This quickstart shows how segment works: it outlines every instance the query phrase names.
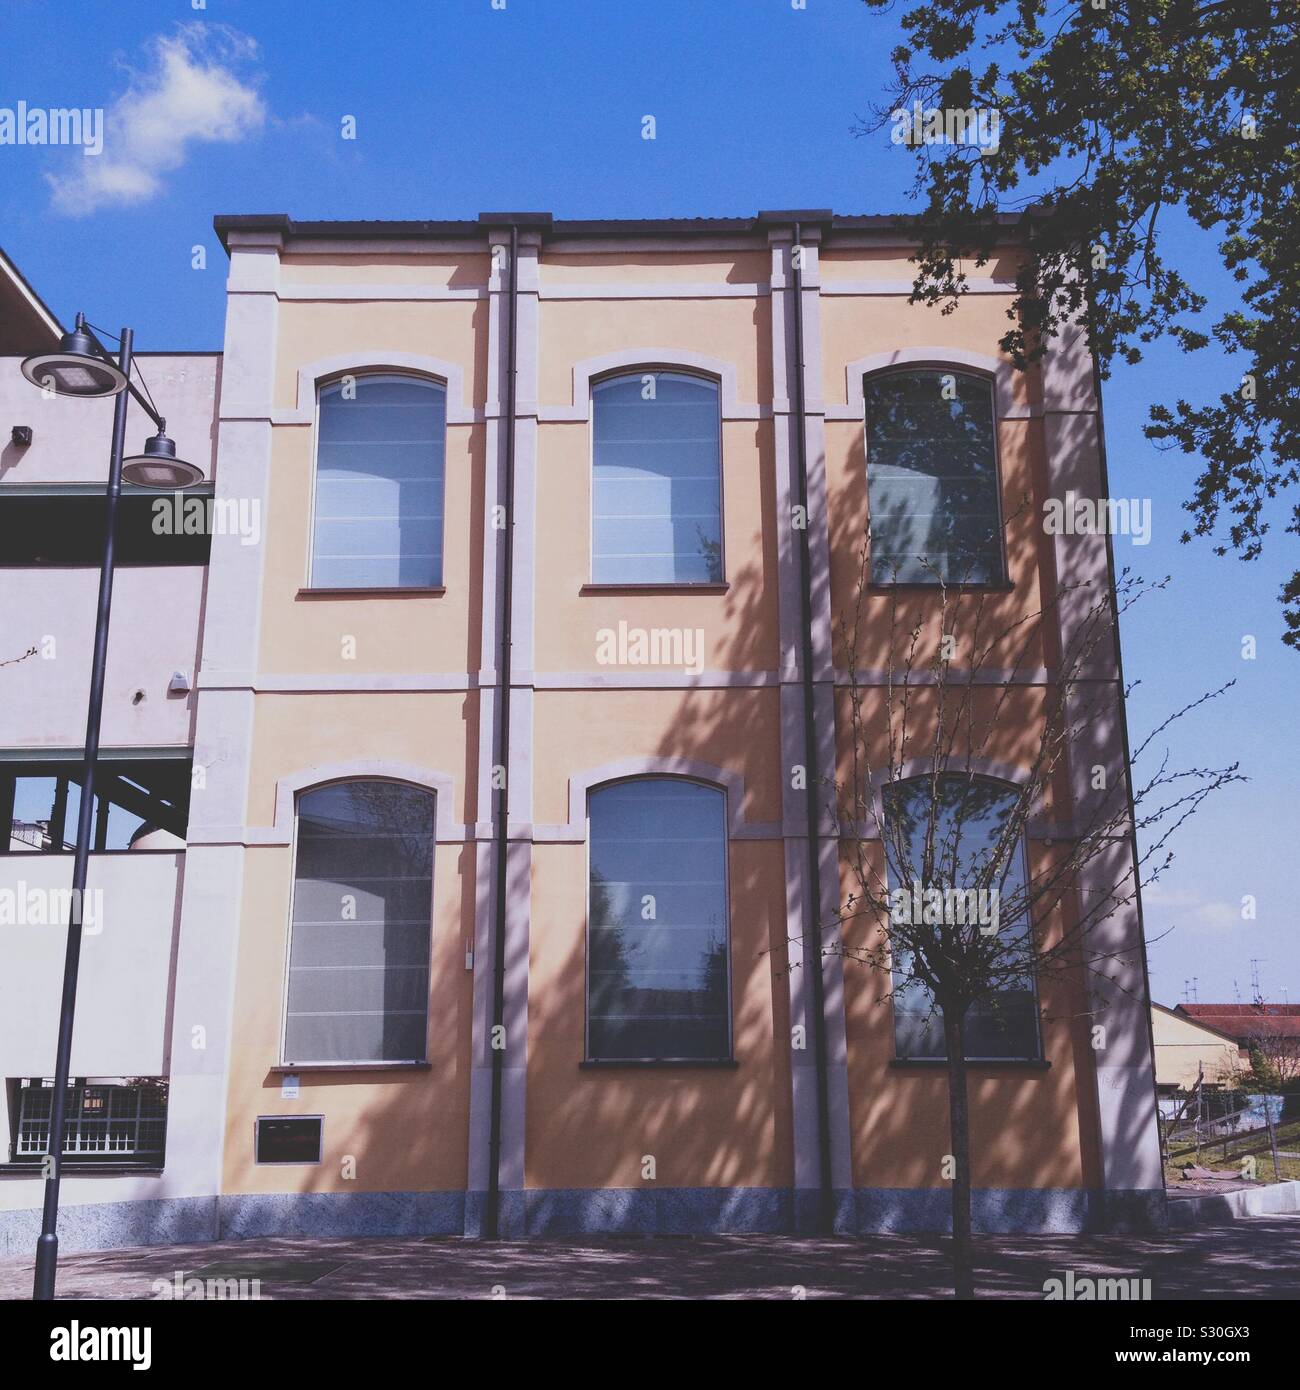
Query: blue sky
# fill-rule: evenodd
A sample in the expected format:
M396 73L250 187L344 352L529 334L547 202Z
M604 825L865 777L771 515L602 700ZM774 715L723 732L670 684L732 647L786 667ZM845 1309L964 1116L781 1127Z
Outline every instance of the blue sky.
M65 322L80 308L110 329L129 321L141 350L220 347L226 260L210 229L213 213L285 211L301 218L473 217L481 210L548 210L561 217L742 215L764 208L829 207L841 213L906 210L912 158L882 135L855 139L851 127L885 96L896 20L838 0L564 0L397 0L380 6L320 0L271 5L262 0L122 0L110 7L7 0L0 21L0 105L105 107L111 117L100 165L73 149L0 147L0 243ZM1300 656L1282 646L1277 590L1298 554L1279 511L1264 559L1248 565L1214 556L1207 542L1179 545L1196 461L1156 450L1140 433L1148 404L1185 395L1195 401L1235 386L1242 368L1213 349L1192 357L1158 347L1140 367L1119 369L1104 392L1112 494L1152 500L1153 538L1144 548L1117 537L1117 559L1151 578L1172 575L1171 590L1142 603L1124 624L1126 675L1140 683L1129 708L1134 738L1195 695L1236 678L1234 691L1180 725L1168 742L1177 765L1240 763L1252 781L1223 791L1178 837L1176 863L1148 904L1155 997L1174 1004L1195 975L1201 1000L1249 998L1253 957L1267 996L1300 1001L1300 963L1291 872L1297 849L1297 696ZM1202 234L1175 224L1168 251L1214 299L1230 287ZM217 113L222 140L195 138ZM1257 899L1257 920L1241 920L1243 895ZM207 269L191 268L193 246L207 247ZM643 116L656 117L656 140L641 139ZM343 117L355 117L357 139L340 138ZM1242 659L1244 636L1256 637L1256 659Z

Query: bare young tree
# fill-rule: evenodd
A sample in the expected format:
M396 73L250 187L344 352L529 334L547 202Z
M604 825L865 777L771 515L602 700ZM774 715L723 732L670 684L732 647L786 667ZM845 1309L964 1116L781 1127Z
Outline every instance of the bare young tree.
M1294 1087L1300 1082L1300 1037L1289 1027L1293 1019L1267 1013L1268 1005L1258 1005L1259 1013L1249 1023L1242 1040L1249 1057L1248 1085L1253 1081L1279 1091Z
M1170 837L1215 789L1241 779L1236 766L1174 770L1156 743L1173 724L1232 685L1202 695L1165 720L1133 750L1126 769L1119 732L1124 697L1112 665L1117 617L1156 585L1122 572L1114 587L1065 584L1037 610L1021 595L950 583L931 565L928 589L871 586L867 532L853 607L838 623L848 673L847 710L839 715L850 746L828 793L840 835L848 889L835 921L824 927L820 950L873 973L881 1002L892 1001L899 1054L946 1062L952 1195L954 1293L974 1297L968 1058L1037 1056L1042 994L1068 1003L1076 1022L1087 1019L1094 1047L1105 1047L1107 1001L1144 995L1141 944L1102 925L1133 908L1140 887L1159 878L1171 860ZM1005 779L988 775L989 767L1008 769ZM1048 976L1058 976L1060 988L1043 989Z

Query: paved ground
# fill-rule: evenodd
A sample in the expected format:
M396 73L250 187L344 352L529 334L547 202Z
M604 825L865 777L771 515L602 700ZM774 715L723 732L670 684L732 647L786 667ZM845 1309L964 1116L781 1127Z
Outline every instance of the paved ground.
M456 1239L267 1239L186 1246L152 1247L66 1256L60 1263L59 1292L63 1298L147 1299L157 1296L153 1281L185 1278L261 1280L261 1296L277 1299L550 1298L604 1299L791 1298L803 1289L809 1298L943 1297L948 1276L943 1241L925 1237L879 1236L853 1240L737 1236L483 1243ZM1045 1279L1065 1277L1151 1278L1153 1298L1300 1299L1300 1215L1250 1219L1161 1237L990 1237L977 1240L980 1293L989 1297L1042 1298ZM31 1290L30 1259L0 1259L0 1298L25 1298Z

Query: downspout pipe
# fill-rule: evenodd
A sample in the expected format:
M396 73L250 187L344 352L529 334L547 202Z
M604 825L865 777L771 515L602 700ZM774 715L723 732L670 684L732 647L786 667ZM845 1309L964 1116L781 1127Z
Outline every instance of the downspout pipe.
M792 404L794 418L797 502L805 524L798 529L800 570L800 624L806 776L806 828L808 848L807 916L802 963L810 982L816 1088L819 1175L817 1230L828 1235L834 1231L835 1203L831 1157L829 1087L821 933L824 906L821 885L821 810L822 776L817 739L811 578L812 572L808 496L807 427L805 375L803 281L800 251L804 221L829 222L829 213L791 219L793 238L791 257L794 310L793 314L794 386ZM772 214L762 214L761 220L772 220Z
M505 1048L494 1044L504 1036L507 899L511 679L516 398L517 394L518 224L510 223L506 350L507 372L506 381L503 567L500 591L496 765L502 771L496 806L495 901L491 1051L491 1080L488 1161L489 1167L483 1231L487 1239L499 1239L503 1092Z

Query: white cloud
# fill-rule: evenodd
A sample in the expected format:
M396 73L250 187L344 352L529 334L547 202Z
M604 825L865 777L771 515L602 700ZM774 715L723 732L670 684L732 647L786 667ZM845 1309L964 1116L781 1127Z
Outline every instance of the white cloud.
M157 36L149 46L149 66L132 74L127 88L106 110L103 154L88 157L78 152L67 175L48 175L56 210L78 216L107 205L142 203L163 191L163 175L184 165L192 142L238 142L262 128L267 108L255 90L256 75L241 77L236 70L255 61L257 50L254 40L225 26L195 22L179 26L174 34Z
M1143 898L1148 920L1148 930L1165 931L1170 924L1184 928L1216 931L1229 930L1243 925L1241 903L1208 898L1194 891L1169 889L1159 883L1143 889Z

